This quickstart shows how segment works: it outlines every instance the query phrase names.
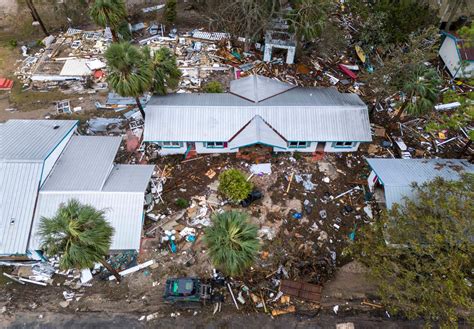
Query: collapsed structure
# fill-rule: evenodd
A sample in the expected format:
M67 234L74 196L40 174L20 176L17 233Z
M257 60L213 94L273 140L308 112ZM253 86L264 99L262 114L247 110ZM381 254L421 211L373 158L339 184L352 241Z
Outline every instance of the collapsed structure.
M355 94L343 94L332 88L302 88L258 75L254 75L232 81L230 87L230 93L220 94L176 94L152 97L146 108L146 118L144 130L144 142L158 144L161 155L172 154L184 154L192 150L198 153L220 153L237 152L243 148L257 144L269 146L276 152L286 152L290 151L307 152L323 151L330 152L351 152L357 150L361 142L368 142L372 141L367 105Z
M121 142L121 137L74 136L78 122L70 120L10 120L0 126L1 145L0 178L2 187L1 200L2 207L0 225L0 256L24 256L41 247L37 231L41 217L53 217L61 204L73 199L105 211L105 218L113 226L115 233L112 239L111 250L139 250L141 233L144 216L143 208L145 191L152 174L154 166L135 165L114 165L114 159Z
M472 46L472 41L468 41L461 39L454 34L443 32L443 38L439 52L439 54L445 65L448 71L453 78L469 78L473 76L474 72L474 46Z
M368 179L368 184L370 191L374 193L377 202L388 209L391 209L395 203L402 204L405 197L410 198L415 198L412 183L421 184L431 181L437 177L441 177L447 180L460 180L463 173L474 173L474 166L465 160L455 159L393 159L369 158L367 161L372 171Z

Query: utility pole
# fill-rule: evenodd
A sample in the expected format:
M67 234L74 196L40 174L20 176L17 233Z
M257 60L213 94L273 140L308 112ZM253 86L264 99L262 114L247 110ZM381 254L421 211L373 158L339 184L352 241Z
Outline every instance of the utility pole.
M48 36L50 35L45 26L38 13L32 0L26 0L26 2L30 10L33 19L39 23L42 30L45 35Z

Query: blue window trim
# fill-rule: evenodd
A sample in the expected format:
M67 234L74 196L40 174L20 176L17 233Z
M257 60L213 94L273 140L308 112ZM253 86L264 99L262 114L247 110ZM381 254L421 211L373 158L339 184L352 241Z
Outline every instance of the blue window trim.
M179 143L179 145L178 146L170 145L163 145L164 142L163 142L159 142L159 146L162 148L170 149L174 149L183 147L183 143L181 142L169 141L165 141L165 142L174 143Z
M332 142L332 144L331 144L333 148L347 149L352 148L354 147L356 142L351 142L340 141L336 142ZM344 146L346 145L340 146L338 146L337 143L351 143L351 145L349 146Z
M311 144L311 142L305 141L288 141L288 148L296 149L301 148L306 148L310 146ZM292 143L305 143L305 145L303 146L293 146L289 145Z
M225 147L225 142L216 141L218 142L211 141L213 142L209 141L211 142L203 142L205 148L220 149L226 148ZM219 145L209 146L208 143L222 143L222 146Z

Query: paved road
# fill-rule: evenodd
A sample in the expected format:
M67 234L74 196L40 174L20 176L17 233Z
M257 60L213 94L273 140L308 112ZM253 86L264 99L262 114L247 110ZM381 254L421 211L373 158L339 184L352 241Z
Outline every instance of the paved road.
M166 317L147 322L138 321L139 316L127 314L82 313L76 314L68 314L52 313L44 314L40 317L38 313L20 313L11 318L3 318L0 322L0 328L39 328L43 329L58 328L78 329L87 328L111 328L115 329L126 328L211 328L246 329L255 328L262 329L316 328L336 328L337 323L353 322L356 328L378 329L413 328L422 328L422 321L408 321L371 317L364 315L353 316L321 315L311 318L304 318L293 315L286 315L273 319L262 314L236 315L229 314L221 317L217 316L211 319L203 318L199 316L181 316L176 318Z

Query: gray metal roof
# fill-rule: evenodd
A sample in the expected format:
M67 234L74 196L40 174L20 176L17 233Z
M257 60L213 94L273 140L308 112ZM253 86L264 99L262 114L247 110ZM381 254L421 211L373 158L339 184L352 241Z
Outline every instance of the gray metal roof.
M55 165L50 175L42 188L43 191L100 191L102 188L113 167L113 162L121 142L121 137L87 136L73 136Z
M0 138L1 142L0 151L0 159L7 160L44 160L61 141L66 137L68 133L75 129L78 123L78 120L10 120L0 126Z
M115 165L110 174L103 188L103 191L110 192L144 192L149 182L154 170L154 165Z
M287 148L287 142L280 136L259 116L255 116L245 127L242 131L237 134L230 142L230 148L237 148L255 144L263 144L283 148Z
M29 244L29 249L34 250L40 249L41 242L37 232L41 217L50 217L55 215L59 207L62 203L66 203L71 199L75 199L84 204L88 204L94 207L105 211L105 217L110 223L115 231L112 239L111 250L139 250L140 244L143 220L143 213L144 191L131 193L115 192L46 192L40 191L38 198L38 202L33 225L31 237Z
M236 95L253 102L257 103L271 97L275 96L295 87L296 86L263 76L256 75L252 75L247 77L231 81L230 84L230 92Z
M6 162L0 161L0 210L1 214L0 221L0 255L25 254L27 246L39 184L43 166L43 162Z
M437 177L441 177L447 180L459 180L463 173L474 173L474 166L465 160L453 159L392 159L370 158L366 160L373 171L374 171L384 187L387 208L391 208L394 203L401 203L404 196L413 198L412 183L422 184L432 180Z
M370 126L367 107L357 95L340 93L334 88L293 88L256 103L232 94L175 94L164 96L155 96L149 102L146 110L147 114L144 132L144 141L227 141L239 131L251 120L258 115L288 141L371 141Z

